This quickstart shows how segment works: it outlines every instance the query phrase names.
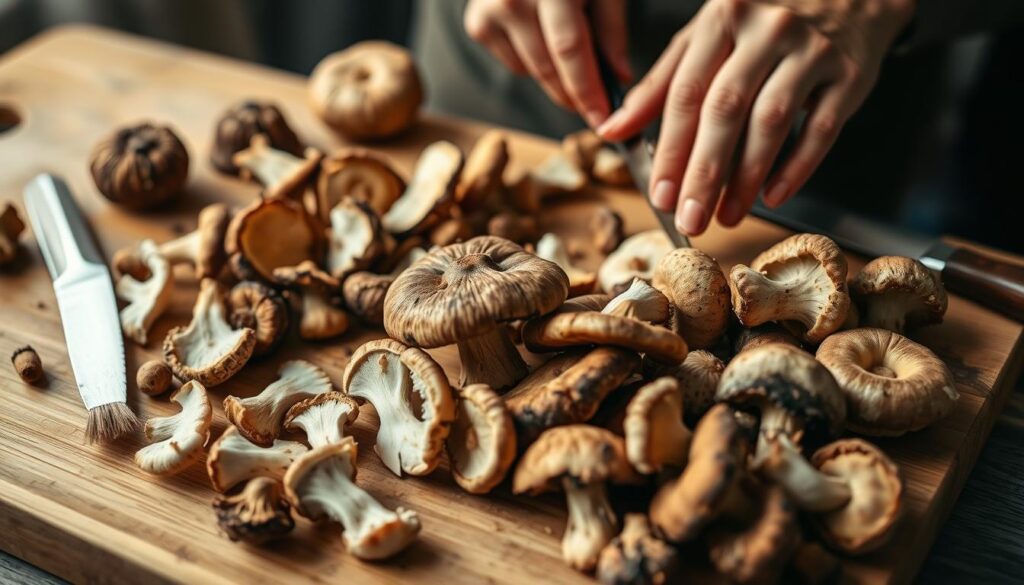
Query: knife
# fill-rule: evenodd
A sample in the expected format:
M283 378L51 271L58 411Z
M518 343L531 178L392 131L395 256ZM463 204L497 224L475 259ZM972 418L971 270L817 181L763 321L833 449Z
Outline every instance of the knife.
M907 231L853 214L816 199L798 196L791 199L778 210L769 209L759 201L751 211L757 216L795 231L820 233L828 236L843 248L871 257L894 255L916 258L940 276L947 289L1020 321L1024 321L1024 266L1010 263L961 247L948 244L937 238Z
M24 188L24 205L39 247L52 280L71 364L81 398L89 413L85 436L90 443L100 439L113 439L134 429L139 421L126 404L127 385L124 348L111 276L94 241L83 217L64 181L52 175L42 174L31 180Z

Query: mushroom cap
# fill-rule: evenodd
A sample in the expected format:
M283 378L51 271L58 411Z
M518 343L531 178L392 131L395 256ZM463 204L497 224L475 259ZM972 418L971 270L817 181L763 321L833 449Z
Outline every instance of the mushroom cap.
M379 218L368 203L347 196L342 198L329 212L328 244L325 267L330 274L340 279L354 271L364 269L386 252L386 246Z
M948 297L940 279L918 260L900 256L883 256L875 259L865 265L850 284L851 292L856 300L865 306L861 322L863 326L885 328L901 333L904 327L910 327L941 323L948 306Z
M533 441L544 431L553 427L587 421L596 413L605 397L620 386L639 366L639 358L635 352L611 347L600 347L584 352L568 352L555 357L535 370L503 397L515 422L519 442L524 445Z
M272 445L280 434L288 410L297 403L323 393L331 392L332 386L331 380L323 370L311 363L304 360L291 360L282 364L278 371L278 378L256 395L246 398L229 395L223 400L223 408L225 416L245 438L257 445L266 447Z
M675 248L664 231L659 229L638 233L622 241L616 250L607 256L598 271L598 283L602 290L611 294L616 294L629 285L635 277L651 281L656 267L663 257Z
M622 217L608 206L600 205L595 208L588 223L588 230L592 235L594 245L599 252L606 255L611 253L618 248L624 238Z
M120 323L125 336L141 345L146 345L148 332L152 325L164 312L170 303L173 287L170 264L160 253L156 245L152 240L147 239L139 242L136 248L137 254L149 275L147 279L141 281L128 274L124 274L117 280L115 288L117 296L129 302L119 313Z
M582 484L607 481L622 483L634 481L636 477L626 458L623 439L604 429L587 425L579 424L549 428L528 448L517 466L513 482L513 493L539 494L560 487L562 477L569 477Z
M501 189L504 170L509 159L506 134L499 130L490 130L478 138L468 156L459 178L455 191L455 203L466 211L470 211L488 203L489 199Z
M797 348L801 348L801 341L780 325L770 322L750 328L744 328L737 334L734 346L734 354L770 343L778 343L787 344Z
M742 584L753 583L776 583L802 540L796 507L787 497L784 490L776 486L760 488L760 504L757 515L750 524L738 530L721 527L712 530L709 539L709 555L714 566L733 582Z
M177 473L188 467L202 457L204 447L209 437L209 431L212 419L212 408L205 388L199 382L189 381L172 394L170 400L180 405L181 409L178 413L165 417L157 417L147 420L145 427L146 437L151 443L135 453L135 462L144 471L158 475L169 475Z
M316 65L309 79L309 99L314 112L329 125L351 139L378 139L390 137L407 128L414 120L423 99L423 91L415 63L409 51L397 45L383 41L364 41L327 56Z
M254 330L256 340L252 356L254 358L265 356L274 351L285 338L290 320L288 308L280 293L258 281L241 281L232 287L226 298L229 324L236 329L247 328Z
M642 373L649 379L661 376L671 376L678 380L683 399L686 422L695 424L715 402L715 393L725 365L717 356L705 350L696 350L688 353L685 360L677 365L666 365L655 360L645 359L642 364Z
M504 479L516 456L516 434L512 419L501 397L485 384L472 384L459 390L459 400L456 405L456 416L446 443L452 473L457 483L466 491L472 493L487 493Z
M273 272L276 268L294 266L305 260L319 261L323 255L325 241L322 230L300 204L286 199L261 199L254 202L236 214L231 220L225 241L228 254L241 254L258 276L269 282L274 282Z
M672 302L674 309L673 327L686 340L689 347L697 349L705 349L714 345L727 329L731 310L730 297L728 282L716 260L700 250L693 248L680 248L671 251L660 259L653 273L652 284Z
M342 282L342 293L346 309L366 323L379 326L383 325L384 303L386 295L396 277L386 274L379 274L364 271L351 274Z
M371 151L361 148L349 147L340 150L322 160L320 173L316 185L318 207L324 215L344 197L352 197L368 204L378 216L383 216L399 198L406 187L405 182L386 160ZM327 221L327 216L322 216L321 221Z
M785 344L769 344L739 353L724 369L716 394L716 401L730 403L739 408L752 407L760 409L769 404L787 410L803 422L802 434L806 443L814 444L841 433L846 416L846 402L833 377L825 367L805 351Z
M246 99L234 105L222 113L217 123L210 155L211 164L220 171L229 174L237 174L239 170L232 160L233 154L249 147L252 136L259 134L265 135L273 148L299 156L303 151L303 145L289 125L283 114L274 103L250 99Z
M93 149L90 159L91 175L99 191L110 201L133 210L151 209L167 201L178 194L187 180L189 165L189 156L185 147L173 130L166 126L159 126L148 122L119 129L99 142Z
M623 530L601 551L596 572L597 581L605 585L662 584L674 582L678 575L679 565L677 554L674 548L652 534L650 525L645 514L625 514Z
M552 233L546 233L536 242L536 255L541 258L552 262L559 266L567 275L569 282L569 297L590 293L593 289L596 281L596 274L592 272L578 268L573 265L570 255L563 241L556 235Z
M813 523L822 537L831 547L848 554L862 554L882 546L892 534L892 530L902 513L903 482L898 467L875 446L860 439L843 439L824 446L811 456L811 463L826 475L841 477L850 483L851 498L847 505L833 511L815 515Z
M279 480L265 477L256 477L246 483L242 491L235 495L228 496L218 495L212 503L219 526L231 541L242 541L251 544L259 545L284 536L294 528L290 505L284 497L282 484Z
M255 477L281 478L297 458L308 450L306 446L299 442L276 439L270 447L263 447L253 444L240 433L236 427L229 425L222 435L210 446L206 462L208 475L215 490L223 493L240 483Z
M439 222L449 210L454 202L453 193L463 165L463 153L455 144L441 140L433 143L423 149L404 192L380 219L385 230L399 238L403 238L423 232Z
M493 330L498 323L528 318L554 310L567 297L569 282L563 271L554 264L526 252L510 241L490 236L483 236L434 250L400 275L388 290L384 310L385 328L390 336L416 346L436 347L479 336Z
M313 439L312 434L318 431L323 432L331 442L339 442L344 435L343 429L356 421L359 414L359 405L355 400L340 392L334 391L327 391L293 404L288 410L284 418L284 429L292 432L301 431L307 434L307 441L315 448L321 444L313 445Z
M879 436L894 436L921 429L946 416L952 411L959 397L952 372L931 350L897 333L882 329L863 328L837 333L826 339L818 349L816 357L832 374L845 397L848 410L848 428L860 433Z
M690 433L683 423L683 400L678 381L674 378L666 376L651 382L642 387L628 404L623 424L626 452L629 461L639 473L653 473L667 464L683 464L685 460L670 461L680 451L684 456L688 449Z
M274 281L282 286L308 289L329 294L338 290L341 285L340 281L336 278L320 269L317 264L309 260L305 260L296 265L276 268L273 272Z

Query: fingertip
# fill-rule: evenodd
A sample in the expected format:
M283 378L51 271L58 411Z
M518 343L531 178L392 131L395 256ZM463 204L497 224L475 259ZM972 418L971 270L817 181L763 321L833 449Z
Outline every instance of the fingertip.
M709 219L707 208L704 203L697 199L691 197L685 199L679 207L675 219L677 228L681 228L681 232L691 236L701 235L705 230Z
M784 180L778 180L771 185L765 192L763 199L766 206L774 209L786 201L791 196L791 191L788 183Z
M650 193L650 200L652 205L657 209L666 213L672 212L675 208L677 199L676 195L679 190L672 181L665 179L661 179L656 182Z

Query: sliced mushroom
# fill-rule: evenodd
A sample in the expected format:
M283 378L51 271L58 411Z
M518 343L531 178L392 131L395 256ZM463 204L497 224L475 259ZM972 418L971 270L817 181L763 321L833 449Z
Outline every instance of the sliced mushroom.
M16 208L9 202L4 202L0 216L0 267L12 263L17 256L19 248L18 239L25 228L25 224L20 218Z
M229 496L217 495L212 504L219 526L231 541L240 541L255 545L259 545L283 537L294 528L294 521L291 515L291 507L284 497L283 486L279 480L265 477L256 477L246 483L243 489L237 494Z
M885 256L874 259L864 266L850 284L851 291L864 310L859 323L864 326L880 328L902 333L908 328L924 325L941 323L948 305L948 298L941 280L919 261L911 258L892 256Z
M331 391L332 385L326 373L316 366L304 360L291 360L283 364L278 371L278 378L255 396L244 398L233 396L226 397L223 404L224 413L229 422L233 424L244 437L254 444L264 447L270 446L280 435L287 412L296 403Z
M728 327L731 307L728 281L715 259L695 248L680 248L671 251L659 261L653 273L652 284L671 301L674 309L672 327L686 340L689 347L699 349L709 349L722 337Z
M606 430L586 425L559 426L548 430L533 443L520 460L514 476L513 493L528 493L534 495L560 487L565 491L568 510L568 520L562 540L562 554L565 561L577 570L589 571L595 568L602 549L613 539L617 532L618 520L607 498L606 482L624 483L636 480L625 456L623 440Z
M211 162L219 171L233 175L238 174L239 168L231 161L234 154L249 147L252 138L257 135L265 135L273 148L298 156L303 153L303 146L295 133L288 124L283 114L273 103L253 100L249 99L236 104L222 114L217 123L210 158Z
M283 150L277 150L271 146L269 138L264 133L252 136L249 147L232 155L232 163L239 168L239 176L245 180L255 181L263 185L263 197L270 199L290 198L299 199L317 171L323 155L317 148L307 147L301 157Z
M455 416L455 406L448 380L440 366L425 352L417 348L411 348L391 339L381 339L365 343L354 352L343 374L343 388L347 395L363 399L373 404L380 421L376 442L374 449L386 467L400 477L403 472L413 475L427 475L439 464L441 451Z
M623 528L620 534L607 544L602 550L598 561L596 573L597 580L603 585L660 585L675 582L679 573L679 563L677 554L674 548L653 534L646 515L633 513L625 515Z
M207 458L207 471L212 485L215 490L222 493L226 492L236 485L256 477L266 477L276 479L281 479L291 464L301 455L307 451L307 447L297 441L275 440L270 447L261 447L252 443L239 433L236 427L230 426L211 446Z
M275 290L257 281L241 281L232 288L226 298L229 324L236 329L247 328L254 330L256 340L252 356L254 358L266 356L273 352L285 338L290 320L287 306L283 297Z
M220 273L226 259L224 239L231 216L227 206L222 204L212 204L203 208L198 215L198 224L195 230L158 246L158 253L172 265L187 264L194 266L197 278L216 278ZM140 247L136 245L119 251L114 255L113 263L118 272L123 275L127 274L140 281L147 280L151 274L142 257Z
M349 328L349 319L345 312L337 306L334 299L340 293L341 283L335 278L319 269L313 262L306 260L296 266L276 268L273 273L275 281L285 286L298 288L301 293L302 303L302 314L299 326L300 338L308 340L321 340L336 337L344 333Z
M458 147L448 141L438 141L426 147L421 154L408 185L402 195L381 218L384 229L397 237L402 238L424 232L442 219L450 208L454 201L454 191L463 163L463 154Z
M642 387L628 404L623 425L627 458L638 472L647 474L654 473L665 467L682 468L686 463L692 434L683 421L683 400L678 381L671 377L662 377Z
M303 455L289 468L284 480L287 497L298 513L312 520L329 519L342 525L342 539L348 552L357 558L369 560L384 559L395 555L414 541L421 528L419 518L415 512L400 507L393 511L385 507L355 483L356 474L357 446L353 438L347 437L340 442L322 446Z
M366 323L380 326L383 325L384 306L386 295L397 276L427 253L421 248L417 247L412 249L405 257L389 274L377 274L369 272L357 272L346 278L342 285L342 292L346 308L353 314Z
M326 259L326 270L334 277L340 279L357 270L364 270L387 252L387 245L381 227L379 218L368 204L350 197L343 197L330 212L329 217L328 247Z
M170 266L166 259L160 254L156 245L152 240L147 239L138 243L138 253L140 260L145 266L149 276L146 280L140 281L127 274L122 275L118 280L115 288L117 296L130 303L119 312L120 322L125 336L141 345L146 345L148 332L152 325L164 312L168 307L173 290Z
M594 247L601 253L607 255L615 251L623 241L624 237L623 221L620 215L609 207L601 205L595 208L588 224L589 231L592 235Z
M663 257L675 248L664 231L659 229L639 233L624 240L619 247L605 259L598 271L598 280L600 288L610 294L617 294L630 285L634 278L650 281L653 277L655 269Z
M310 445L314 449L327 444L338 443L345 437L346 427L354 423L359 414L359 406L355 400L339 392L329 391L298 402L291 406L286 414L284 426L286 430L304 432Z
M282 199L262 199L253 203L236 214L230 223L225 243L228 254L242 257L246 264L255 274L237 274L242 279L258 278L268 282L274 282L274 269L295 266L306 260L318 262L322 259L325 243L322 229L299 203Z
M446 449L455 481L467 492L478 494L487 493L504 479L516 456L516 434L512 419L502 398L484 384L473 384L458 390L459 398L456 407L455 419L446 442Z
M617 152L609 146L602 146L596 153L590 172L594 179L607 185L618 187L627 187L633 185L633 179L625 159Z
M135 453L135 461L138 467L149 473L159 475L171 475L180 472L200 459L209 436L209 432L212 419L212 408L205 388L198 382L190 381L174 392L170 399L181 407L180 412L169 416L152 418L146 421L145 428L146 439L151 443Z
M369 205L379 217L384 215L398 199L406 187L405 182L386 160L365 149L359 148L345 148L329 156L321 161L321 167L316 186L317 196L317 205L321 215L320 219L324 224L329 221L327 214L345 197L352 197Z
M535 217L528 215L511 212L505 212L494 215L488 222L487 234L506 239L522 245L536 241L540 235L540 227Z
M682 394L686 420L688 424L695 424L714 404L716 389L726 365L716 355L704 350L697 350L688 353L684 361L676 365L667 365L656 360L645 359L642 365L644 375L649 379L661 376L673 376L678 382Z
M921 429L948 415L954 408L959 397L952 372L931 350L896 333L882 329L856 329L835 334L826 339L818 349L816 357L832 374L845 398L848 409L848 427L859 433L878 436L896 436Z
M733 583L744 584L777 583L801 541L801 533L796 508L782 489L773 486L759 489L757 512L750 520L738 526L721 525L711 529L709 537L709 555L713 564L719 572L727 576Z
M90 171L96 187L109 201L132 210L151 209L171 200L181 191L187 180L189 165L189 155L184 145L171 128L147 123L121 128L105 138L94 147L90 157Z
M808 342L816 343L838 330L845 320L850 303L846 282L847 262L838 246L829 238L815 234L797 234L778 243L756 257L749 267L741 264L733 267L729 276L733 310L741 323L748 328L772 321L778 321Z
M222 383L237 373L251 357L256 343L255 332L249 328L233 329L225 318L224 293L220 284L211 279L203 279L200 284L200 291L193 309L192 319L188 326L172 328L168 333L163 344L164 359L179 380L186 381L196 380L208 388Z
M502 185L502 177L509 158L506 135L501 130L491 130L482 135L476 142L469 154L455 190L455 202L464 210L469 211L480 208L494 207L494 199L500 192Z
M536 255L541 258L552 262L559 266L566 274L569 280L569 296L571 297L589 293L593 290L597 277L595 273L575 267L563 241L556 235L552 233L545 233L536 243Z

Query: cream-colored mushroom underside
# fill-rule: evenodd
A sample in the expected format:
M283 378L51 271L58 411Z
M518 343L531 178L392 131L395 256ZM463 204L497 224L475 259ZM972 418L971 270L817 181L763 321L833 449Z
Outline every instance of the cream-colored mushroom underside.
M785 318L797 321L810 330L815 325L831 295L835 290L835 286L829 276L819 262L813 258L800 257L785 262L771 265L761 272L769 279L771 290L765 292L772 296L779 314L784 314Z
M468 400L461 400L458 406L459 411L451 430L448 442L452 463L461 475L467 478L479 478L493 473L496 465L499 446L495 444L497 440L493 423L476 404Z
M246 333L247 329L233 329L225 319L223 303L217 297L218 291L215 285L202 288L194 310L193 318L188 327L176 335L175 342L179 358L183 364L198 370L202 370L213 366L231 353Z
M366 256L375 240L371 220L359 206L338 204L330 211L330 244L327 260L327 270L333 275L338 276L346 274L357 269Z
M170 263L161 255L157 246L152 240L146 239L139 243L137 249L140 260L150 270L150 277L144 281L140 281L127 274L121 276L116 283L116 295L130 303L119 312L122 329L126 337L142 345L147 344L147 334L152 325L165 311L173 291L171 276Z
M304 444L295 441L275 440L272 446L265 448L256 446L230 427L219 441L219 454L214 463L219 485L225 490L251 478L260 476L281 479L291 463L308 450Z
M209 438L211 407L206 390L197 382L190 382L175 394L173 400L181 406L181 411L173 415L153 418L147 421L148 438L155 442L140 449L135 456L136 463L142 470L155 474L173 473L197 458Z

